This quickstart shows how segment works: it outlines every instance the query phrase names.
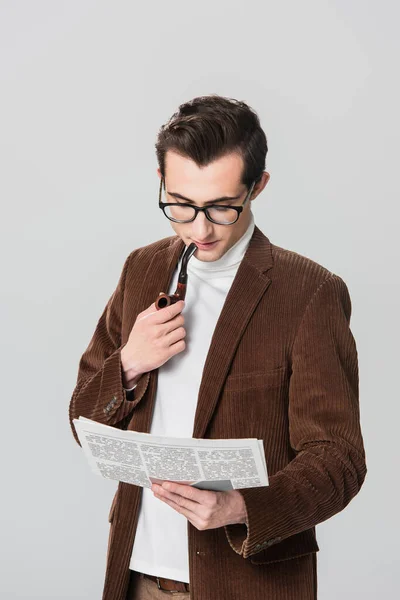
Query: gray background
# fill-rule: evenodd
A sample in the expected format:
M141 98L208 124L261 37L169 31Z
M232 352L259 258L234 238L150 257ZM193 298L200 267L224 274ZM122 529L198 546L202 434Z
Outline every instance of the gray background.
M68 426L68 405L75 383L79 358L87 345L101 313L118 280L124 260L133 249L174 232L157 207L158 182L154 146L157 131L180 103L200 94L216 93L244 100L257 110L268 138L267 168L272 179L253 205L256 223L273 243L306 255L341 276L348 285L353 305L351 325L359 350L361 415L369 471L363 489L344 511L318 527L319 598L324 600L394 598L399 595L398 505L398 347L399 321L398 232L399 128L398 37L399 7L395 2L305 0L284 2L170 2L14 1L0 2L1 81L0 110L2 305L2 391L1 598L100 599L103 582L108 531L108 510L116 485L92 474Z

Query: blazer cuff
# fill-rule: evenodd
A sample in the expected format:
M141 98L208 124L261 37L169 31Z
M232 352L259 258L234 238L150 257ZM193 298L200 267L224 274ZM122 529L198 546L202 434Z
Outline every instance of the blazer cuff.
M96 374L76 390L70 409L70 422L75 438L79 445L79 440L72 422L73 418L81 415L101 423L109 425L115 425L124 419L140 401L146 391L149 382L150 372L143 374L133 390L129 394L132 398L127 400L127 393L123 386L121 356L122 346L117 349L104 360L102 367Z
M125 344L122 344L104 363L102 380L103 384L99 397L103 398L103 411L108 419L108 424L112 424L125 418L133 408L137 405L143 396L147 388L150 376L150 372L144 373L140 378L133 388L127 389L123 387L123 372L121 358L121 351Z
M130 388L125 388L124 386L124 390L127 392L130 392L134 390L136 388L137 384L134 385L134 386Z
M269 486L262 486L264 487L238 489L244 498L247 515L246 524L233 524L225 526L225 532L229 543L232 549L238 554L246 558L271 546L279 542L283 539L279 536L272 537L271 533L262 529L265 522L265 512L262 507L269 503L264 499L269 490Z
M129 389L123 388L125 392L125 400L128 404L130 409L138 404L142 398L147 389L150 377L150 371L142 374L137 383L133 387Z
M129 392L130 399L127 398L128 393L123 386L121 352L124 344L116 350L105 360L102 371L101 384L98 405L101 407L106 419L106 424L112 425L124 419L129 413L139 402L147 389L150 373L144 373L131 392Z

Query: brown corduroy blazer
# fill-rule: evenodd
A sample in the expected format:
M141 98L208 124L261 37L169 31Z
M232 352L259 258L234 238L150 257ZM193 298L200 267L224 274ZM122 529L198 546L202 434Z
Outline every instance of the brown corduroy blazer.
M257 226L228 294L213 335L203 372L193 430L193 438L233 438L250 437L263 439L270 486L243 490L249 525L238 524L200 532L188 522L191 600L233 600L238 599L315 600L317 593L315 526L343 509L359 491L367 471L359 415L357 349L350 327L351 303L347 287L340 277L308 258L272 244ZM179 236L171 236L135 250L126 259L118 284L99 320L90 343L80 359L77 381L69 407L70 422L75 439L79 443L72 420L81 415L115 427L145 432L149 432L157 382L157 369L143 375L134 391L128 397L123 388L120 351L127 341L137 315L151 304L161 291L167 290L184 245ZM110 526L103 600L125 600L130 571L129 566L136 528L142 488L120 482L110 510ZM160 530L160 543L166 543Z

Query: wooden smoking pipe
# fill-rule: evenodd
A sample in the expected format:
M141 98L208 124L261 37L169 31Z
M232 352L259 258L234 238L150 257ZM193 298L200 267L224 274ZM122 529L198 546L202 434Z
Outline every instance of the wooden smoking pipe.
M195 243L191 243L186 250L182 258L182 263L180 273L179 272L177 287L175 292L172 296L164 293L158 296L155 302L156 309L159 310L172 304L185 299L187 284L188 275L187 274L187 265L189 260L193 255L198 248Z

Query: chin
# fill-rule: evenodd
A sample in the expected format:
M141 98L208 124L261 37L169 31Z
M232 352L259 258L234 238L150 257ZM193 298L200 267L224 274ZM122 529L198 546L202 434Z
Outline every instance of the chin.
M221 249L217 249L214 251L210 251L198 249L196 252L196 257L200 260L207 262L215 261L222 257L223 256L225 252L225 248Z

